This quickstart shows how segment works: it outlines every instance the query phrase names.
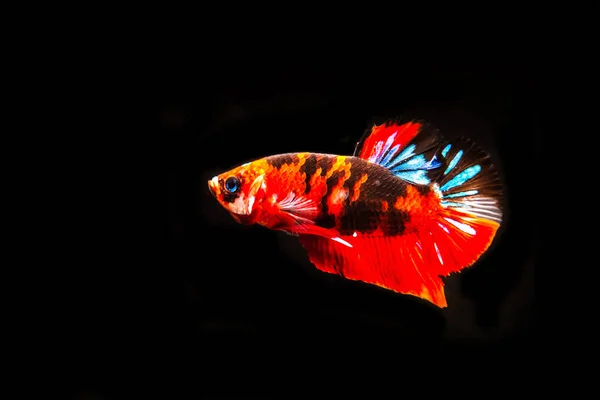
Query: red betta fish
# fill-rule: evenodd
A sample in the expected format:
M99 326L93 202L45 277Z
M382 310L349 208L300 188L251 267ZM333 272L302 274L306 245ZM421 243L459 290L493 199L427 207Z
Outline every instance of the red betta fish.
M271 156L247 163L215 177L208 182L210 191L238 223L257 224L297 236L308 253L310 261L321 271L372 284L397 292L425 299L442 308L447 306L442 278L460 271L476 262L489 247L500 225L502 217L502 191L499 177L488 155L466 138L444 143L439 132L428 124L416 121L405 123L391 121L371 128L358 143L353 156L307 153L292 153Z

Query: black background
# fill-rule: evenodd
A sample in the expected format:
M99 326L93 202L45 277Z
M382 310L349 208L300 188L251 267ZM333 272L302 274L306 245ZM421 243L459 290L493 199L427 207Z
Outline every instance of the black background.
M75 327L68 339L75 350L73 384L78 398L115 398L165 387L198 396L226 388L247 393L250 387L269 388L276 379L302 380L304 386L337 374L350 382L375 369L397 374L399 369L441 374L460 368L471 374L487 370L493 379L512 379L533 360L534 269L537 264L537 221L532 206L532 176L538 150L536 83L529 67L515 62L477 64L398 67L397 63L374 60L350 67L344 62L250 62L236 66L234 57L226 62L212 61L200 71L176 66L153 73L139 86L143 98L118 99L125 112L107 128L122 134L102 197L114 206L99 213L98 222L109 232L91 245L77 272L72 319ZM445 280L449 308L441 310L424 301L322 273L309 264L303 248L291 237L256 226L238 226L209 194L206 181L215 175L247 161L272 154L305 151L352 155L356 141L375 118L399 116L429 120L449 138L463 134L472 138L491 153L501 170L506 190L506 221L491 249L476 266ZM499 367L509 359L511 368Z

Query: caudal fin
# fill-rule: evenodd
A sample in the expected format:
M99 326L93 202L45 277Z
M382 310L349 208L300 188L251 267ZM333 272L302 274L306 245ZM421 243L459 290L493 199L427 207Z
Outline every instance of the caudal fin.
M462 138L440 147L439 155L445 159L444 170L435 183L441 197L441 207L435 219L428 226L439 261L438 273L443 276L462 270L476 262L491 244L502 221L503 211L503 198L501 184L497 171L489 156L470 140Z
M482 219L498 222L502 222L503 204L501 185L497 171L487 154L471 141L464 137L454 142L446 144L440 151L441 156L446 160L446 167L443 173L437 180L437 184L442 194L442 205Z

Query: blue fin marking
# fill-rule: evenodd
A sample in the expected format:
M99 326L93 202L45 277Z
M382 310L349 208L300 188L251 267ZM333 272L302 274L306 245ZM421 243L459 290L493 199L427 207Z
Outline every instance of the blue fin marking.
M354 154L387 169L397 177L410 183L424 185L429 184L440 175L443 171L440 167L445 164L445 159L435 157L435 152L439 145L441 137L438 131L428 124L421 122L413 122L401 123L391 119L384 126L378 125L371 129L357 144ZM377 135L376 139L369 143L366 149L362 147L373 135ZM439 173L431 170L439 169Z
M418 184L429 184L431 181L425 172L439 167L443 164L434 157L428 161L423 154L414 155L414 151L416 148L416 144L411 144L404 149L401 153L394 157L395 154L398 150L398 146L393 146L392 151L382 161L381 165L389 169L393 174L402 179Z
M396 145L389 150L388 154L384 157L380 164L383 166L387 166L391 164L390 161L393 159L400 147L400 145Z
M442 151L442 156L445 157L447 156L447 154L451 148L451 144L447 144L443 150Z
M443 192L447 191L453 188L461 185L476 175L481 171L481 167L478 165L474 165L467 168L458 174L453 178L449 181L444 184L440 189Z
M444 172L444 175L446 175L457 165L463 154L463 150L459 150L455 156L453 158L449 164L447 168Z

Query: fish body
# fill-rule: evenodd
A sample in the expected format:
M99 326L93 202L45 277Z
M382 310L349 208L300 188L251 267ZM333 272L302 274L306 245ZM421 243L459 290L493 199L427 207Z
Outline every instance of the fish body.
M472 265L489 247L501 223L502 211L501 187L496 170L485 153L466 138L452 143L443 141L438 131L429 125L418 121L403 123L390 121L384 124L373 126L358 143L353 156L335 155L304 152L273 155L242 165L209 180L209 190L237 222L245 224L257 224L297 236L307 250L310 261L321 271L372 284L401 293L420 297L440 307L447 306L441 278Z

